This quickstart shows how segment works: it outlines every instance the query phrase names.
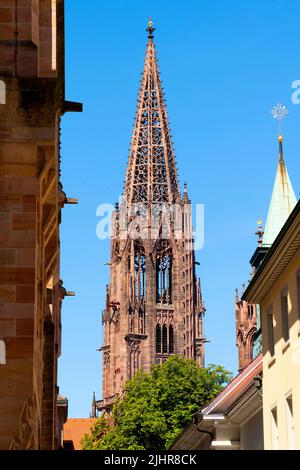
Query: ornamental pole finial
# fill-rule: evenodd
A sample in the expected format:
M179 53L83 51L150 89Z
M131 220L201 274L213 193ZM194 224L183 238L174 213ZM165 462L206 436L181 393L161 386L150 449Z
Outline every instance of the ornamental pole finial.
M149 39L153 39L153 33L155 30L155 28L153 28L153 23L152 18L149 18L148 28L145 30L149 33L148 36Z
M263 235L264 233L262 227L262 220L258 220L257 222L258 228L256 233L254 234L258 236L258 246L261 247L262 245L263 239Z
M282 128L281 121L286 118L286 117L289 112L287 108L283 105L279 103L280 104L278 104L272 108L271 112L274 118L274 119L278 120L279 126L278 140L279 144L279 161L283 163L283 143Z
M286 118L286 117L289 112L289 111L286 106L283 105L279 103L277 105L272 108L271 113L273 115L274 119L278 120L279 128L279 140L282 139L282 128L281 121Z

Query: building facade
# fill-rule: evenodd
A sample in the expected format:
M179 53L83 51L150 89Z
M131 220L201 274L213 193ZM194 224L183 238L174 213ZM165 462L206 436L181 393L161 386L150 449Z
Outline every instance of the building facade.
M260 267L244 294L245 298L260 304L262 319L263 347L263 399L264 421L264 440L266 449L300 449L300 405L299 401L300 391L300 284L300 207L299 201L277 237Z
M264 241L269 248L242 297L247 301L260 304L263 344L263 401L264 423L264 444L266 449L300 449L300 347L300 279L299 275L300 263L300 204L296 202L296 198L285 167L282 148L282 136L279 140L280 151L278 167L265 232Z
M182 197L180 193L171 136L153 39L154 29L150 21L148 32L148 42L127 169L124 194L113 215L113 228L111 240L110 281L106 295L106 307L103 313L103 327L104 331L102 351L103 355L103 400L96 402L99 410L110 410L116 396L122 392L125 383L141 368L148 372L152 364L160 363L173 354L180 354L196 360L200 366L204 366L204 339L202 324L204 310L199 282L196 278L190 203L186 187Z
M1 223L0 274L0 449L55 449L61 446L62 423L66 419L67 401L58 395L57 376L57 363L61 348L61 304L66 293L60 278L60 250L59 229L62 207L68 202L60 181L60 118L65 111L76 109L76 105L65 101L64 66L64 0L24 0L20 2L7 0L0 3L0 81L1 85L0 116L0 216Z

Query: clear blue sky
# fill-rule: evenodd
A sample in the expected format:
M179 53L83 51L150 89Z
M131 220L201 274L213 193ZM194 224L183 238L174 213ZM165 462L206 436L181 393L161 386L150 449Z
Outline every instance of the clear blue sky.
M300 77L299 23L300 5L299 0L159 0L110 0L66 0L66 99L84 102L84 114L67 114L62 120L62 182L68 197L79 197L79 206L67 206L63 209L61 230L62 262L61 275L67 290L76 290L76 296L64 299L62 314L63 332L62 356L59 365L59 384L61 394L69 398L69 417L84 417L90 414L92 391L101 397L101 354L95 350L101 345L101 314L105 301L105 286L109 279L109 268L103 265L109 261L109 241L99 241L96 236L96 207L103 202L114 203L122 190L139 84L147 39L145 29L150 15L154 21L156 46L174 140L181 187L186 179L192 202L205 204L205 245L196 258L202 263L198 268L207 310L205 329L209 342L206 349L206 363L219 363L236 373L234 289L250 278L249 260L256 246L256 220L261 217L265 222L277 164L277 126L269 111L278 101L286 104L291 111L284 124L284 147L287 167L298 198L300 181L299 166L300 141L299 137L300 107L291 103L291 83Z

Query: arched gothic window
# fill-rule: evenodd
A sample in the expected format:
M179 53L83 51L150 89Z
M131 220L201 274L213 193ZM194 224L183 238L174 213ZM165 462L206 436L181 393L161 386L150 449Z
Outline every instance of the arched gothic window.
M134 243L134 296L137 301L145 300L146 296L146 261L144 248L142 244L137 239Z
M169 244L166 240L162 240L157 250L156 261L156 303L172 303L172 251Z
M169 327L169 353L172 354L174 353L174 331L172 323Z
M255 307L251 304L248 304L248 318L251 319L253 318L254 308Z
M167 326L168 325L164 324L162 330L162 339L163 353L168 353L168 335Z
M157 353L161 353L162 351L162 345L161 343L162 339L161 328L160 324L157 324L156 327L156 351Z
M165 324L161 327L162 326L158 323L156 326L156 353L171 354L175 353L174 352L174 329L172 324L168 326Z

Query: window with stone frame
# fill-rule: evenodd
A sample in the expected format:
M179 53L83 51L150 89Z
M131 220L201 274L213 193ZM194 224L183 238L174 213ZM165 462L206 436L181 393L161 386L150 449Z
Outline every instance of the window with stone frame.
M167 354L168 352L168 329L166 324L164 324L162 330L162 349L164 354Z
M0 339L0 364L6 364L6 347L5 343L3 339Z
M146 299L146 263L145 252L143 244L139 241L135 239L134 246L134 300L140 302Z
M288 307L288 290L286 286L281 293L281 318L282 336L285 341L288 341L289 337L289 328Z
M174 328L172 324L167 325L165 322L162 327L159 323L157 323L156 328L156 353L161 354L173 354L174 352Z
M274 334L273 314L273 307L270 307L267 313L267 325L268 343L269 351L271 356L274 356L275 351Z
M279 448L279 437L278 422L277 411L277 407L273 407L271 410L270 416L271 422L271 432L272 446L272 450L278 450Z
M156 353L161 353L162 351L162 335L161 326L162 325L158 324L156 326Z
M174 353L174 329L172 324L170 324L169 327L169 353L172 354Z
M172 302L172 250L168 241L163 239L159 244L156 254L156 303L171 304Z
M294 419L293 402L293 398L291 393L290 395L286 397L286 416L287 432L287 436L288 450L295 450L295 430Z

